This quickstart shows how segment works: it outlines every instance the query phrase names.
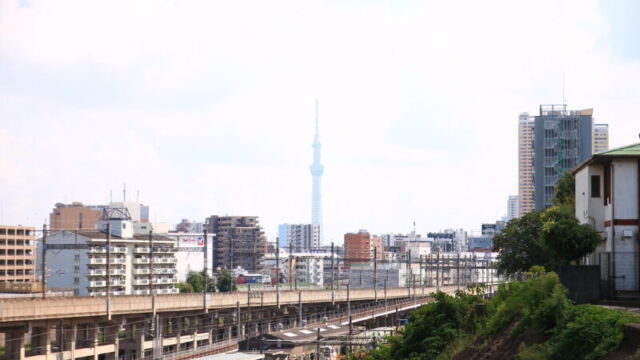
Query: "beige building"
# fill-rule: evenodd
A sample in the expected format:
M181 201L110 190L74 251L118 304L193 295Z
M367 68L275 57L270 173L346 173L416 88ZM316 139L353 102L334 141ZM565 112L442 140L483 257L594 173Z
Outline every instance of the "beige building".
M521 113L519 117L518 136L518 215L522 216L535 209L534 192L534 137L535 117L531 116L527 113Z
M81 202L73 202L70 204L57 203L52 211L50 215L50 228L53 230L94 230L105 206L96 206L90 205L86 206Z
M0 283L16 283L33 282L35 279L35 265L36 261L35 254L35 228L31 227L19 226L0 225Z
M609 150L609 131L608 124L593 124L592 145L592 153L595 154L605 151Z

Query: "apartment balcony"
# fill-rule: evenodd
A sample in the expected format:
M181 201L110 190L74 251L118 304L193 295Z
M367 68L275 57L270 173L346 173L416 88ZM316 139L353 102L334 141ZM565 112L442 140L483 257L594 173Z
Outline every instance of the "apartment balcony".
M134 247L134 253L137 254L144 253L148 253L150 252L150 248L148 247Z
M133 261L134 264L148 264L150 263L150 259L148 258L135 258Z
M176 263L176 259L173 257L163 257L161 258L154 258L153 261L154 263L163 264L167 264Z
M105 256L100 258L90 258L89 260L89 264L96 265L101 265L105 264L106 266L106 260ZM110 264L125 264L127 259L123 258L110 258Z
M134 290L133 293L135 295L148 295L150 294L150 290Z
M138 268L140 269L135 269L134 272L135 275L145 275L150 273L150 270L147 268Z
M106 280L96 280L94 281L89 281L89 287L106 287ZM112 280L109 282L111 287L112 286L123 286L125 285L125 281L123 280Z
M107 252L106 248L104 247L92 247L89 249L89 253L98 254L106 254ZM126 247L120 247L112 246L111 249L111 253L125 253L126 251Z
M93 269L89 271L89 275L92 276L105 276L106 274L106 269ZM125 269L110 269L109 274L112 275L125 275Z
M149 279L137 279L133 281L133 285L149 285Z
M154 286L156 284L160 285L163 284L172 284L177 283L177 279L175 278L154 278L153 281Z

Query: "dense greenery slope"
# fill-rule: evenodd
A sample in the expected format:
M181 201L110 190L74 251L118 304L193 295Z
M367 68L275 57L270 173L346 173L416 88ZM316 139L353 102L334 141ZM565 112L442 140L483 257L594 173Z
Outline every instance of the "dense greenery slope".
M437 300L413 312L405 328L400 335L389 338L388 343L366 354L358 354L357 358L372 359L443 359L455 359L457 354L472 347L472 352L493 351L488 346L493 338L499 336L510 338L522 337L523 332L540 334L538 341L528 346L523 343L516 347L514 356L519 359L596 359L606 354L619 345L623 338L622 325L637 319L628 314L591 305L574 305L567 298L556 273L538 274L525 281L502 284L492 300L483 300L482 288L477 287L466 293L458 292L454 297L443 293L434 294Z

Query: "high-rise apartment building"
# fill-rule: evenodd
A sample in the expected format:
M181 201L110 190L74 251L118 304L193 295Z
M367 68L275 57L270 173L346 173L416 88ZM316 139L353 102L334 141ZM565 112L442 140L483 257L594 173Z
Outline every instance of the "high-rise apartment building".
M594 154L609 150L609 131L608 124L593 124L592 146L592 150L593 154Z
M518 201L518 196L516 195L510 195L508 199L507 208L507 214L506 221L513 219L518 217L518 212L519 208Z
M32 227L18 226L0 225L0 283L8 282L12 283L33 282L35 275L35 266L36 261L35 254L35 229Z
M320 225L316 224L281 224L279 227L279 243L281 248L291 249L295 252L308 252L314 249L318 249L320 245Z
M57 203L51 213L49 224L51 230L94 230L99 219L103 211L108 206L100 205L85 205L81 202L73 202L70 204Z
M47 265L46 275L48 287L53 287L72 290L77 295L103 296L107 294L107 281L109 285L109 293L113 295L165 294L179 292L175 285L177 281L176 275L175 239L149 233L150 228L142 228L133 222L126 208L109 208L104 210L94 230L60 231L51 233L47 240ZM107 223L111 228L107 237Z
M535 117L534 159L534 190L535 210L541 210L552 205L555 184L566 170L571 170L592 155L593 109L579 110L567 110L567 104L559 105L540 105L540 115Z
M348 269L354 264L370 264L374 256L374 252L376 253L378 261L384 259L384 254L383 237L370 235L367 230L359 230L359 233L348 233L344 235L344 260L345 268Z
M206 226L209 232L215 235L213 242L212 268L215 270L219 268L232 269L239 267L251 272L255 272L260 270L261 261L264 256L267 245L267 241L263 231L259 225L258 216L219 216L213 215L208 218Z
M531 116L527 113L521 113L519 117L518 134L518 213L520 217L531 211L535 208L534 197L534 139L535 117Z

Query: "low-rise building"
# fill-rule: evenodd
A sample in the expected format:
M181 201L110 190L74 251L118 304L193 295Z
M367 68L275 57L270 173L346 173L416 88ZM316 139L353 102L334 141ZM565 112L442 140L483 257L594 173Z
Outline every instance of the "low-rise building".
M603 272L603 280L615 279L615 283L609 285L619 291L640 291L638 274L640 270L639 255L640 197L640 142L596 154L589 158L574 170L576 185L576 218L582 223L591 225L604 237L602 242L588 259L590 263L600 264Z

